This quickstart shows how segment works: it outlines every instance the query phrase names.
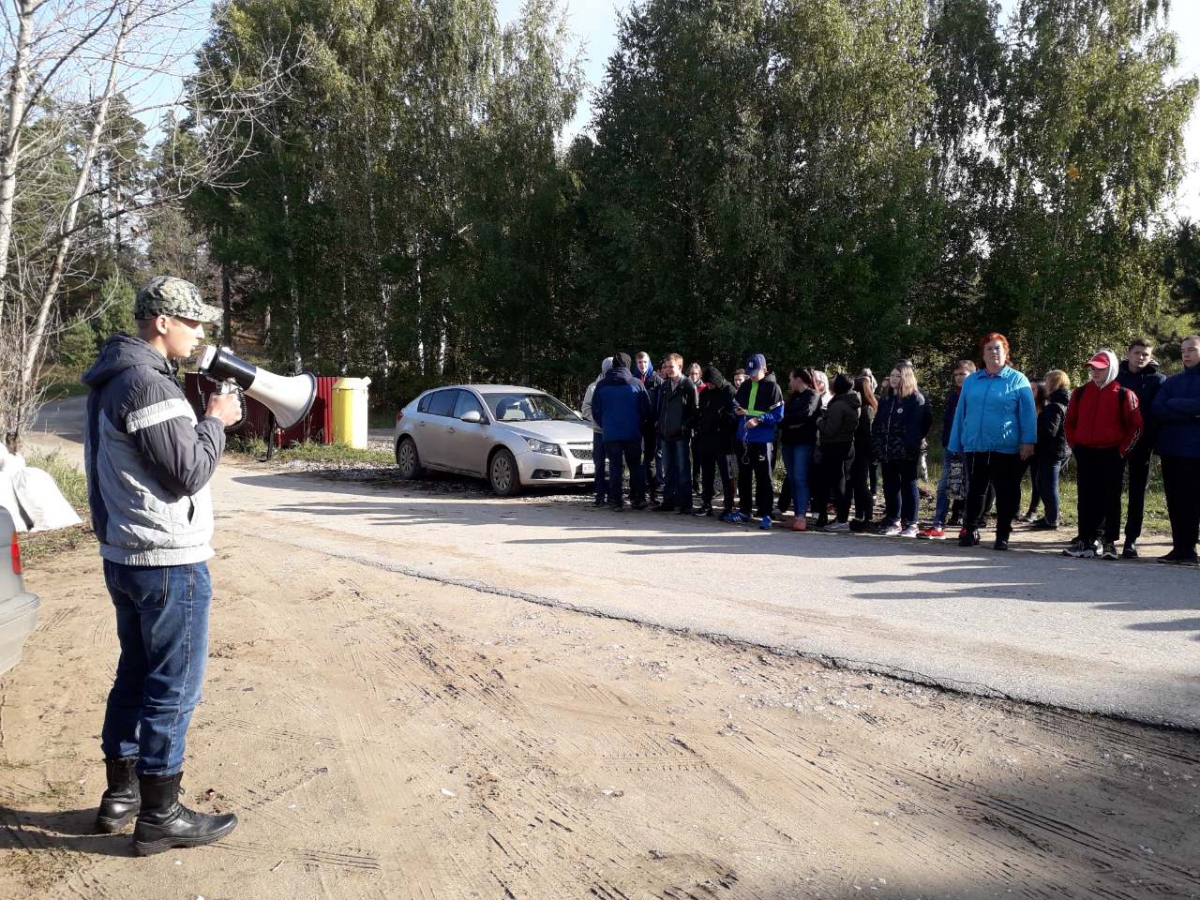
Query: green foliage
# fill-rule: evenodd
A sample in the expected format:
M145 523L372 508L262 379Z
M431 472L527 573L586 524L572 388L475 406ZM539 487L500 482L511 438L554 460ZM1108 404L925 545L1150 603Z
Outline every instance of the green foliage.
M96 335L91 323L83 318L77 320L60 335L57 350L58 363L69 371L81 371L96 357Z
M271 312L270 351L278 365L373 376L377 395L400 400L439 380L513 379L573 397L614 349L675 351L730 367L759 350L780 367L805 362L831 369L886 368L899 355L940 374L990 329L1008 333L1022 368L1075 367L1085 354L1181 315L1195 299L1192 231L1167 248L1163 212L1182 175L1182 136L1197 95L1197 78L1171 81L1177 45L1159 0L1023 0L1006 23L993 0L645 0L628 8L595 103L594 129L563 152L555 145L583 86L555 0L528 0L517 23L501 30L491 0L235 0L219 9L205 49L217 80L193 83L194 120L180 124L172 154L195 153L221 91L274 52L293 63L288 95L271 107L229 190L202 190L187 211L256 309Z

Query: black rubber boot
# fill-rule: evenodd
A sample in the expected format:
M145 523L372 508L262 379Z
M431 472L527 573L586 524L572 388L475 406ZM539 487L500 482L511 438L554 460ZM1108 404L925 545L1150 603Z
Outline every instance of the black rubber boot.
M95 825L95 833L108 834L117 833L133 822L138 814L141 805L139 785L135 770L137 757L105 759L107 787L102 796Z
M174 848L195 847L215 842L233 831L238 822L234 814L212 815L195 812L182 805L178 800L182 776L181 772L173 775L139 777L142 804L133 836L134 851L139 855L147 856Z

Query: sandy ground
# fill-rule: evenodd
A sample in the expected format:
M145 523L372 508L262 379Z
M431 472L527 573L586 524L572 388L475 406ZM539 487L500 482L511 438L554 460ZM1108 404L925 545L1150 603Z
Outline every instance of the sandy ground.
M1200 897L1200 740L1196 735L951 693L819 666L812 662L406 576L277 541L266 534L219 539L208 689L191 728L185 787L199 809L237 810L243 823L230 839L209 848L132 858L128 836L88 835L104 773L96 757L102 706L117 655L111 612L92 547L57 556L32 574L32 586L44 598L43 619L19 667L0 679L0 892L5 900L63 898L307 898L697 900L712 898Z

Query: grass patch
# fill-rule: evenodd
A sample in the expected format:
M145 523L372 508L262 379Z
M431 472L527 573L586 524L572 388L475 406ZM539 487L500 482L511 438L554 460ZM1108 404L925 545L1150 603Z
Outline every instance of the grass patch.
M28 467L42 469L51 475L65 498L81 515L85 514L88 508L87 488L84 473L74 464L68 461L58 451L34 452L23 456Z
M89 521L79 525L55 530L30 534L23 534L19 537L23 565L28 569L42 561L62 553L73 551L78 548L95 544L95 538Z
M39 382L39 386L43 392L42 397L43 402L55 402L66 398L86 395L90 389L80 381L82 370L54 366L47 369L43 374Z
M370 464L388 466L394 465L394 459L390 451L375 448L359 449L342 444L325 444L317 442L304 442L276 450L271 460L282 465L293 462L333 465ZM244 458L252 458L258 462L266 458L267 444L261 439L248 440L232 435L227 445L227 453Z

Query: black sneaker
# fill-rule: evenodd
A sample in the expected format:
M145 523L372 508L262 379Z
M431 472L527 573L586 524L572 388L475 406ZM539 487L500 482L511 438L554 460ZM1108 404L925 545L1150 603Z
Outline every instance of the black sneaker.
M1007 539L997 538L994 543L993 549L997 551L1009 551L1009 544Z
M1035 531L1053 531L1058 529L1057 523L1052 523L1048 521L1043 517L1033 522L1030 527L1030 530Z
M1121 558L1130 560L1139 558L1139 553L1135 542L1127 542L1124 546L1121 554Z
M640 500L630 504L632 509L640 511L648 508L650 504L645 500Z
M962 547L973 547L979 544L981 539L978 531L969 531L965 528L960 531L958 543Z
M711 507L700 506L691 511L691 513L694 517L699 517L712 516L713 512Z
M1105 542L1102 547L1101 558L1107 560L1116 560L1120 558L1116 550L1114 542Z
M1194 554L1182 554L1173 550L1164 556L1157 559L1158 563L1173 565L1193 567L1200 565L1200 559Z
M677 508L672 504L662 503L651 508L653 512L675 512Z
M1074 558L1090 559L1099 556L1099 549L1096 542L1091 542L1085 541L1081 538L1076 538L1067 548L1063 550L1063 555Z

